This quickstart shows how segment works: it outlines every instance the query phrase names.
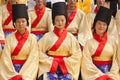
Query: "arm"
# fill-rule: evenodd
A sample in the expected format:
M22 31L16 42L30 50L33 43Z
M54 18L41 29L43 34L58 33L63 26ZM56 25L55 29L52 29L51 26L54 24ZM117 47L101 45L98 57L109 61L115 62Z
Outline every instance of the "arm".
M64 60L66 67L68 71L68 74L69 72L72 76L74 80L78 80L78 78L80 71L81 63L81 59L82 55L79 44L76 38L72 35L69 40L71 40L71 48L69 50L71 51L69 53L72 55L67 58L64 58ZM66 42L66 44L67 44L67 43ZM69 44L69 43L68 42L68 44Z
M5 80L7 80L17 75L19 75L15 70L13 64L11 60L11 45L10 47L11 42L12 42L10 37L12 36L10 36L6 38L5 47L2 53L0 61L0 69L1 67L0 74L0 79Z
M32 80L36 79L38 70L39 61L38 48L38 44L36 38L36 36L34 35L30 35L30 44L29 42L30 46L30 47L29 51L30 49L28 57L26 61L22 67L20 71L20 74L24 76L22 77L26 80Z
M49 47L48 42L47 40L51 38L46 35L47 33L39 40L38 44L39 46L39 64L38 77L39 77L47 72L50 72L50 70L53 60L53 58L48 56L46 53L47 49L48 51L48 45Z
M112 39L111 42L111 43L113 47L113 50L114 54L113 52L112 65L110 71L107 73L106 74L115 80L119 80L120 79L119 76L119 67L117 62L117 58L118 54L116 50L117 50L117 45L116 47L115 41L114 43ZM117 56L116 57L116 55L117 55Z
M81 19L79 25L80 23L78 33L78 39L79 43L83 46L85 46L86 41L92 37L91 28L88 24L87 19L85 15L81 15Z
M92 54L95 52L91 50L93 49L93 48L91 44L89 43L91 42L87 42L83 51L82 64L81 72L82 74L82 78L85 80L94 80L99 77L103 75L105 74L103 73L93 64L92 59ZM87 77L86 78L86 76L87 76Z
M3 15L2 17L2 6L0 9L0 44L4 44L5 42L4 34L2 26L2 21L3 23L2 19Z

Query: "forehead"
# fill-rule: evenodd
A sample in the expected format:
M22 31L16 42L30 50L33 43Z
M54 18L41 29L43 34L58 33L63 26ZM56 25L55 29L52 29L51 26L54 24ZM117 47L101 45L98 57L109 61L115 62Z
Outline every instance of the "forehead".
M26 20L26 18L17 18L16 21Z
M65 16L63 15L56 15L55 18L65 18Z
M107 24L105 21L99 20L95 23Z

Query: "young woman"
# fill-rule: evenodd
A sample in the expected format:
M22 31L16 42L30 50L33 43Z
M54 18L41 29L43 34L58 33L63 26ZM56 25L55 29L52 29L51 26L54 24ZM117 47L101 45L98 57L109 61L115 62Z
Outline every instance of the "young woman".
M73 34L77 39L78 40L81 47L81 49L82 51L84 47L87 40L91 38L92 36L91 30L89 25L88 24L86 17L83 11L77 8L76 5L77 0L67 0L67 10L68 22L66 26L67 31Z
M36 6L35 4L34 8L29 10L31 21L32 25L31 23L31 33L35 34L37 37L37 41L39 41L46 32L54 30L53 29L53 27L51 13L51 9L48 9L45 5L45 0L35 0Z
M80 70L81 56L81 52L78 41L77 40L71 33L67 32L65 28L65 24L67 23L66 6L66 3L64 2L58 2L53 4L52 13L52 15L53 23L55 27L53 31L51 32L46 33L40 40L38 43L39 45L39 50L40 50L39 54L40 58L39 67L39 72L38 74L39 80L78 80L78 78Z
M12 10L13 24L17 31L12 34L8 35L6 39L5 46L5 47L2 53L0 61L0 79L3 80L36 80L37 73L38 69L38 47L37 40L36 36L30 33L29 32L27 28L27 27L29 24L28 19L29 21L27 10L25 5L23 4L16 4L18 5L13 5Z
M110 9L106 8L101 6L94 20L93 29L93 38L87 41L85 48L83 51L82 68L81 67L82 76L83 80L118 80L120 79L119 76L119 69L118 65L116 61L116 48L117 50L116 44L114 40L115 39L113 39L107 35L108 28L111 18L111 14L112 16Z

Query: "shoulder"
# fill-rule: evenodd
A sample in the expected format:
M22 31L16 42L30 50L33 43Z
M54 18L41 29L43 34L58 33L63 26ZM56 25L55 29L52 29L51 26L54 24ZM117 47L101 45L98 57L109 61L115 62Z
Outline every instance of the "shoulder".
M85 14L82 10L78 9L77 8L77 13L80 13L81 15L85 15Z
M29 37L28 38L33 40L37 40L37 39L36 35L35 35L31 33L29 33Z
M34 8L32 8L27 10L30 12L36 11L34 9Z
M46 7L46 10L51 12L51 9Z
M97 15L93 12L91 12L86 15L87 16L92 16L92 17Z
M6 4L1 6L0 5L0 10L6 10L7 8L6 9Z
M6 40L14 39L12 38L15 37L15 32L12 33L6 36Z

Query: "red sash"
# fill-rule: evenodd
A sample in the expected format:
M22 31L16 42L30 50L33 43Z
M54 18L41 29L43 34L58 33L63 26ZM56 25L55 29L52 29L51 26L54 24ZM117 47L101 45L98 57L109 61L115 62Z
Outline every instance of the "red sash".
M7 4L7 9L9 13L10 14L6 20L5 20L3 25L8 25L12 19L12 8L10 4Z
M19 32L16 32L15 34L16 38L18 41L18 43L14 50L12 54L12 56L14 56L18 55L18 54L26 41L28 37L29 34L30 33L26 30L23 36L21 36Z
M72 13L68 18L68 22L66 26L65 27L66 29L69 25L73 20L76 14L77 10L76 6Z
M55 73L58 67L59 64L61 71L62 69L63 74L67 74L68 72L68 71L65 64L63 58L66 56L51 56L54 57L53 62L51 67L50 72ZM55 26L54 31L54 33L59 37L55 44L50 48L50 51L55 51L59 48L63 41L66 37L67 33L66 29L65 28L63 32L60 32ZM49 56L50 56L50 55L49 54Z
M55 43L50 49L50 51L56 51L60 46L66 37L67 33L66 29L63 30L63 32L60 32L55 26L54 31L54 33L59 37L57 41Z
M37 17L34 21L31 26L33 27L31 28L35 28L36 26L42 18L44 14L46 8L45 7L44 5L42 8L42 10L40 10L37 6L37 5L34 7Z
M111 76L106 75L103 75L98 77L94 80L115 80L110 77Z
M95 13L97 14L99 10L97 9L99 8L95 7L94 12Z
M7 80L24 80L22 77L22 75L16 75L11 78Z
M52 65L50 71L51 73L55 73L57 70L59 64L61 70L63 74L67 74L68 72L68 70L67 69L63 58L68 56L59 56L47 55L53 57L54 57Z
M93 56L93 57L96 56L97 56L97 57L101 55L102 50L103 50L107 40L107 34L105 33L102 37L101 39L100 36L99 36L95 33L94 32L94 37L99 43L99 44L96 51L95 52Z

